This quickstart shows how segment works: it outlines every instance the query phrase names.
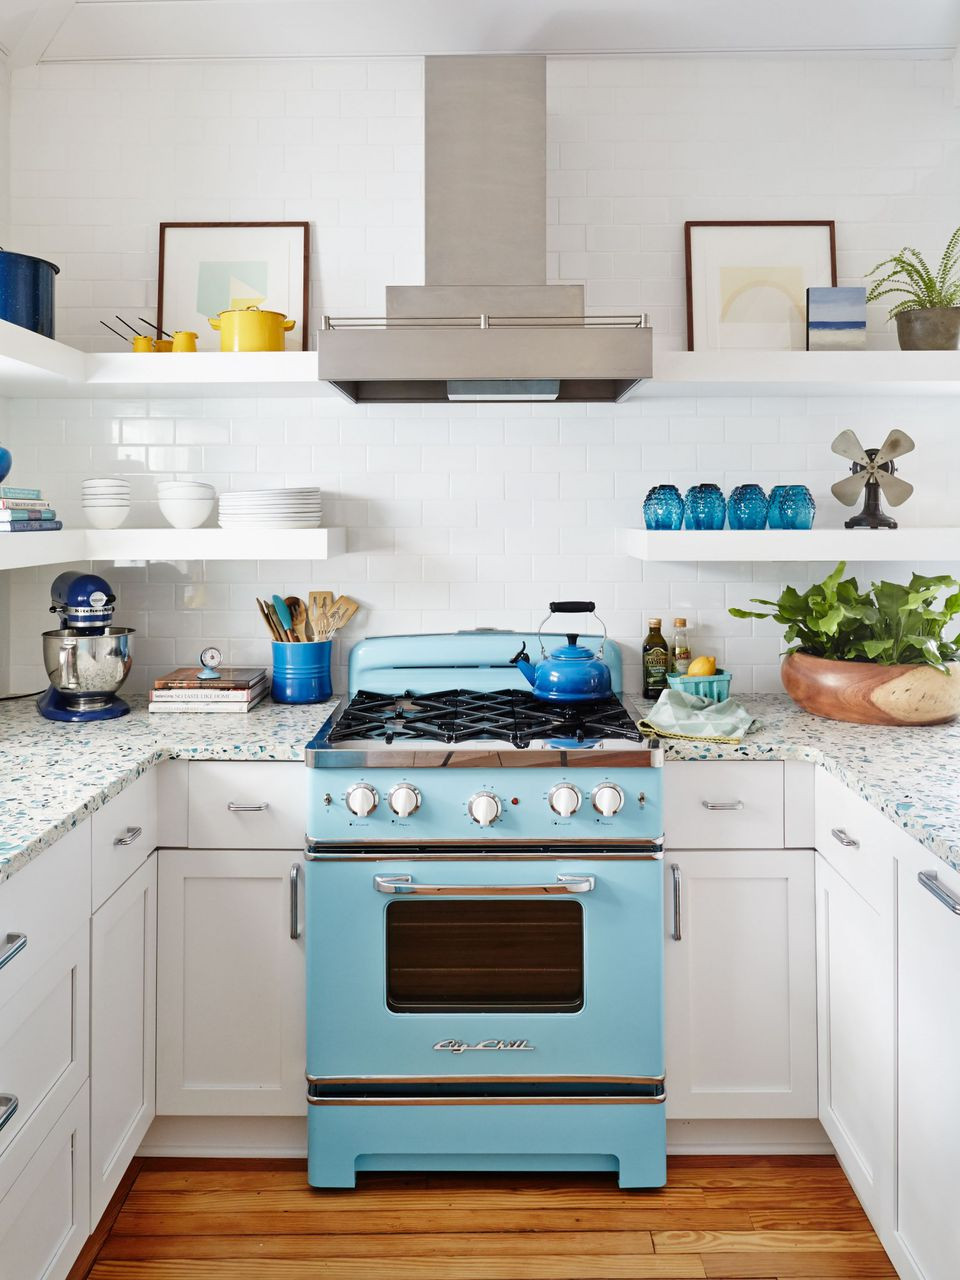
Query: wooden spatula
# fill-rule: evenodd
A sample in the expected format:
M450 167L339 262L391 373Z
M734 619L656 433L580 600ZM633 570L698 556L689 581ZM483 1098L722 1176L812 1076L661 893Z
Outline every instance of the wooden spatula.
M271 606L258 597L256 601L260 613L265 622L273 640L282 642L285 638L279 625L278 621L275 622Z
M327 624L327 612L329 605L333 601L332 592L326 591L310 591L309 596L309 616L315 640L326 640Z
M299 641L304 642L308 641L307 626L307 609L303 600L298 597L291 596L285 598L285 603L290 613L291 627Z
M340 629L350 621L360 607L358 602L348 596L340 595L333 603L331 612L334 623L334 630Z

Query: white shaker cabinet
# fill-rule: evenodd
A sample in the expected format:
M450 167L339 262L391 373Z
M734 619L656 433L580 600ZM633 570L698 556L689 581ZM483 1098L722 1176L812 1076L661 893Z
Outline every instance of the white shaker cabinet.
M151 855L94 914L92 922L91 1077L91 1222L97 1223L147 1131L155 1113L156 1015L156 906L157 858Z
M960 1218L956 1195L960 1182L960 1102L958 1098L958 1065L960 1061L960 874L918 846L907 856L900 853L898 871L899 923L898 937L899 977L898 1015L899 1025L898 1220L897 1242L905 1249L923 1280L956 1280L960 1266Z
M305 1108L305 967L302 934L302 855L290 849L162 849L159 855L157 1109L158 1115L303 1115Z
M671 1119L809 1118L817 1115L815 953L813 855L810 850L695 850L669 850L665 859L667 915L665 953L667 1116Z

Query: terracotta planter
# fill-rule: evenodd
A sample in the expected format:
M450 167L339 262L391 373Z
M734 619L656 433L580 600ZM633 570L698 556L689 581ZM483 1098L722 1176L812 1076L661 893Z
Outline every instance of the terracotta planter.
M960 307L942 308L916 308L899 313L896 318L898 341L901 350L954 350L960 348Z
M816 715L846 722L881 725L925 725L947 723L960 716L960 662L948 664L950 676L925 665L883 665L865 662L827 660L798 652L787 656L782 663L781 676L785 690L802 708Z

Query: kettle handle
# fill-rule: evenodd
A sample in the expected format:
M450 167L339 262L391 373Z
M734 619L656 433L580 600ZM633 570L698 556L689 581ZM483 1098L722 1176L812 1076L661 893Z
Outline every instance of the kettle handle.
M543 627L555 613L591 613L603 629L603 637L600 645L595 655L598 659L602 658L607 637L607 630L604 622L596 613L595 601L557 601L549 603L549 613L538 626L538 640L540 645L542 658L546 658L546 650L542 638Z

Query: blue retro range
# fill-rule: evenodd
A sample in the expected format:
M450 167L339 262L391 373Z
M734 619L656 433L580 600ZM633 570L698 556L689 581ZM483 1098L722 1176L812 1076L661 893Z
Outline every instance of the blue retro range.
M359 1170L616 1171L622 1186L657 1186L665 1181L663 1022L662 751L643 737L619 696L622 680L618 647L607 640L603 654L612 692L568 702L540 696L510 659L541 639L509 632L481 631L451 635L388 637L362 641L350 656L350 701L336 710L309 745L307 881L309 1181L317 1187L352 1186Z

